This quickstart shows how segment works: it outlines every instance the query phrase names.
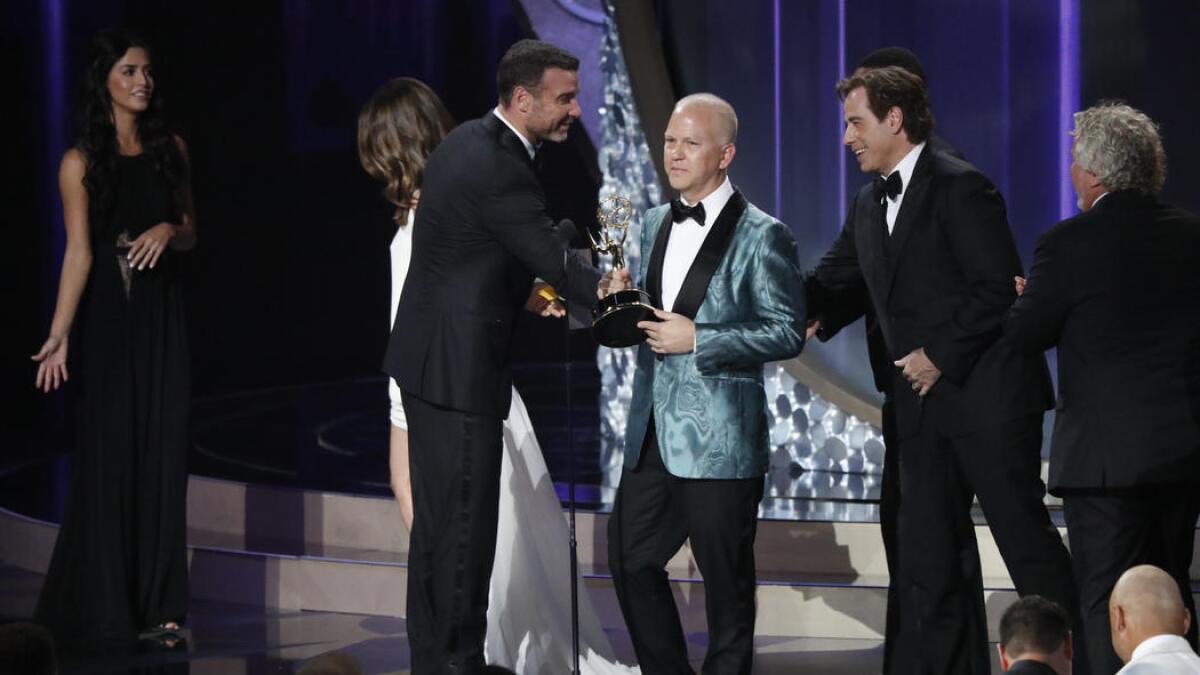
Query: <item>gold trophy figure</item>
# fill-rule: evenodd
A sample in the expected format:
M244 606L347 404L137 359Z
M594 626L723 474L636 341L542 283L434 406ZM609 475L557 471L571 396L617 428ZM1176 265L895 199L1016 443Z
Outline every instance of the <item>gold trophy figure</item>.
M614 292L599 300L593 310L592 334L599 344L613 348L633 346L645 340L645 333L636 326L639 321L654 319L653 305L647 292L634 288ZM619 270L625 267L623 248L633 215L632 205L628 198L618 195L612 195L601 200L596 213L600 227L599 236L589 231L593 249L598 253L613 256L613 268Z

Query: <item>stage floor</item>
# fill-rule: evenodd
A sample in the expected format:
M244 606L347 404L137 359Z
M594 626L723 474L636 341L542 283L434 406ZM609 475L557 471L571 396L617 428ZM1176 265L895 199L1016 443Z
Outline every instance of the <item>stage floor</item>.
M875 673L881 664L880 621L883 585L878 538L878 475L806 471L781 459L771 468L760 516L766 521L759 542L793 563L814 560L814 570L760 569L760 602L780 607L756 640L756 673ZM262 390L199 399L195 403L189 473L212 478L202 489L246 489L245 503L263 504L263 485L299 495L346 495L352 511L337 518L364 519L364 508L389 510L386 380L368 379ZM63 672L285 673L321 653L345 649L357 657L368 673L407 673L405 620L373 611L288 610L241 602L243 597L194 600L186 645L175 650L108 655L66 655ZM527 368L516 376L564 506L574 473L578 509L602 514L610 509L617 475L604 469L599 446L595 368L575 367L569 397L564 380L556 384L552 372ZM0 508L50 524L60 522L71 461L67 453L22 464L0 464ZM370 546L336 561L328 545L315 554L300 539L279 550L257 550L248 528L240 545L222 549L219 541L195 541L195 555L245 557L291 559L295 565L319 564L366 570L384 564L390 576L385 588L402 588L403 552L377 562ZM0 563L0 617L29 618L42 580L41 574ZM633 660L629 640L614 606L602 619L619 658ZM997 556L988 554L996 578L989 607L999 612L1012 596ZM602 569L589 586L598 607L612 598ZM707 638L703 632L690 632L688 645L695 664L702 660ZM672 573L685 598L698 580ZM819 631L840 621L855 628L847 633ZM336 507L325 500L324 517L331 518ZM810 627L793 630L784 626L789 620Z
M386 379L369 379L255 391L197 400L194 409L194 441L190 472L217 478L356 494L388 495ZM549 469L564 503L569 499L569 486L574 472L577 507L590 510L610 511L620 468L607 465L601 455L597 407L598 375L591 363L572 367L569 397L564 374L547 368L524 368L516 371L517 386L529 411ZM760 517L774 519L821 520L877 522L878 475L805 471L781 451L772 461Z
M357 495L390 496L387 450L388 421L385 378L374 378L274 388L198 398L193 406L193 442L189 459L190 474L249 483ZM589 362L572 367L570 396L561 369L530 367L518 369L515 375L564 508L569 503L573 473L577 509L610 512L620 467L606 466L601 454L597 407L598 373ZM761 519L834 522L878 522L879 475L804 470L782 451L773 454L760 514ZM58 523L69 469L69 454L34 463L0 478L0 506L44 520ZM1064 525L1053 498L1048 499L1056 526ZM986 522L978 507L973 515L977 525Z
M328 612L282 610L227 602L193 601L185 642L171 649L148 645L123 653L61 655L60 674L67 675L134 673L141 675L270 675L295 672L309 659L328 652L345 651L359 660L364 672L374 675L409 673L405 619L396 617ZM781 675L806 671L825 675L860 675L878 672L882 661L882 644L879 640L815 638L757 637L755 675ZM43 576L0 564L0 619L23 619L31 616ZM608 634L619 660L632 663L632 649L625 631L609 630ZM688 635L689 653L698 669L708 642L703 632Z

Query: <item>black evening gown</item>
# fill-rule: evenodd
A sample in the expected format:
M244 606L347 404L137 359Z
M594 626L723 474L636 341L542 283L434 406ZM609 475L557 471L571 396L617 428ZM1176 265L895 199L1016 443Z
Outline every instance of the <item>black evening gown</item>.
M188 593L186 539L186 454L189 437L189 364L176 252L165 250L154 269L133 270L125 262L124 244L159 222L180 222L171 187L148 155L117 158L115 201L111 216L91 225L92 266L80 308L71 354L81 381L78 445L73 459L68 504L35 616L64 642L111 644L135 638L139 632L169 620L182 621L187 613Z

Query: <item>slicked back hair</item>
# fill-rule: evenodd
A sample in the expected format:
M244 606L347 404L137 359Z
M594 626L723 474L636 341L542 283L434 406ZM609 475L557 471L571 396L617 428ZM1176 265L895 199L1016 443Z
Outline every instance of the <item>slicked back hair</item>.
M871 70L839 81L835 88L842 101L853 91L861 87L866 90L868 106L877 119L883 120L892 107L898 107L903 115L903 128L911 144L918 144L928 139L934 127L934 117L929 103L927 86L921 78L898 66L889 66Z
M501 59L497 73L497 87L501 103L506 107L510 104L515 87L521 86L536 95L539 91L545 70L549 68L557 68L568 71L578 71L580 60L568 51L546 42L532 39L523 39L514 44Z

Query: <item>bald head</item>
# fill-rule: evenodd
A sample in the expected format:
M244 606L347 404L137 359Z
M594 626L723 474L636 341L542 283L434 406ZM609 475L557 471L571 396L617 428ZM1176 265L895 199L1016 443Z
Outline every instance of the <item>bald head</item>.
M686 96L676 104L664 134L664 163L671 187L679 192L680 196L690 204L701 200L722 185L727 178L727 169L736 154L737 117L730 103L712 94L703 93Z
M673 114L684 112L697 116L703 116L712 130L716 141L720 144L735 143L738 129L738 122L736 114L732 106L725 100L711 93L699 93L687 96L679 100L673 110Z
M1150 565L1141 565L1129 569L1119 579L1111 592L1109 606L1110 625L1114 648L1123 661L1128 662L1134 649L1143 641L1151 637L1167 634L1185 635L1190 625L1191 617L1184 605L1178 584L1172 577L1160 568Z

